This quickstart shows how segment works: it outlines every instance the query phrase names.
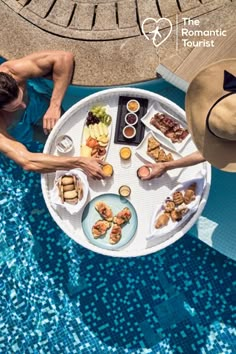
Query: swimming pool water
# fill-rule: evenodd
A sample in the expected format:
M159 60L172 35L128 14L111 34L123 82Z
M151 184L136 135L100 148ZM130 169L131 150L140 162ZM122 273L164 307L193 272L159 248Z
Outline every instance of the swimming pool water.
M162 251L148 256L131 259L120 259L101 256L81 247L64 234L53 221L47 210L41 192L40 175L22 171L23 170L0 154L0 328L0 353L9 354L16 353L49 354L60 353L120 353L140 354L149 353L236 353L235 306L235 263L198 240L187 235L173 245ZM164 86L165 95L181 105L184 101L184 94ZM31 151L42 151L43 145L32 141L28 146ZM75 97L70 94L66 105L74 103Z
M187 235L173 245L162 251L152 255L131 259L118 259L99 255L82 248L63 233L52 220L48 213L41 193L40 176L32 173L22 172L18 166L1 156L1 202L0 265L1 269L0 288L1 292L0 301L1 312L0 353L152 353L236 353L235 310L235 265L233 261L221 255L200 241ZM31 149L38 151L43 147L33 142Z

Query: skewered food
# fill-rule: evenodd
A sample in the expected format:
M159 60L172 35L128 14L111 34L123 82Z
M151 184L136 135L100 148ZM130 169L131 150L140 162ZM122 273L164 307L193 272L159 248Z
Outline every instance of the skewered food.
M171 117L166 114L161 112L157 112L151 119L149 123L159 130L174 143L181 143L186 137L189 133L187 129L182 128L177 121L176 121Z

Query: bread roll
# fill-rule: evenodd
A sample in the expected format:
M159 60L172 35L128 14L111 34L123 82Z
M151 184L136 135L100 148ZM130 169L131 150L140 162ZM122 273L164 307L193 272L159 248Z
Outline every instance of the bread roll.
M74 182L73 176L64 176L61 178L61 182L63 186L66 185L71 184L75 183Z
M75 188L74 184L69 184L64 186L63 185L63 190L64 192L69 191L71 191L75 189Z
M64 199L70 199L77 198L77 194L76 190L71 190L73 191L68 191L64 192Z
M75 198L69 199L65 199L64 201L70 204L77 204L78 202L78 198L77 197Z

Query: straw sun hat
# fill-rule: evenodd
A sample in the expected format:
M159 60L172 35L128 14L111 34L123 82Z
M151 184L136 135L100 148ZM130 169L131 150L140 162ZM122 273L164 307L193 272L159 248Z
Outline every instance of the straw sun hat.
M214 166L222 170L230 172L236 172L236 59L227 59L212 64L200 71L192 81L187 92L186 99L186 113L189 129L193 139L198 149L202 154L206 160Z

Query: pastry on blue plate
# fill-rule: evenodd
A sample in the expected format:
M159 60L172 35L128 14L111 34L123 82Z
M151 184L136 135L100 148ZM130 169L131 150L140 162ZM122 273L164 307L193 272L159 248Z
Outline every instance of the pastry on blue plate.
M101 216L104 219L108 221L112 221L113 219L113 213L111 209L106 203L102 201L98 201L95 205L95 208Z
M111 231L109 238L109 243L111 244L115 244L119 242L121 238L121 227L119 225L115 224L114 224Z
M96 239L104 235L111 226L111 225L108 221L104 220L99 220L93 225L92 230L92 234L95 239Z
M126 223L130 220L132 215L130 209L127 207L126 207L120 211L115 217L114 215L113 222L118 225L122 225Z

